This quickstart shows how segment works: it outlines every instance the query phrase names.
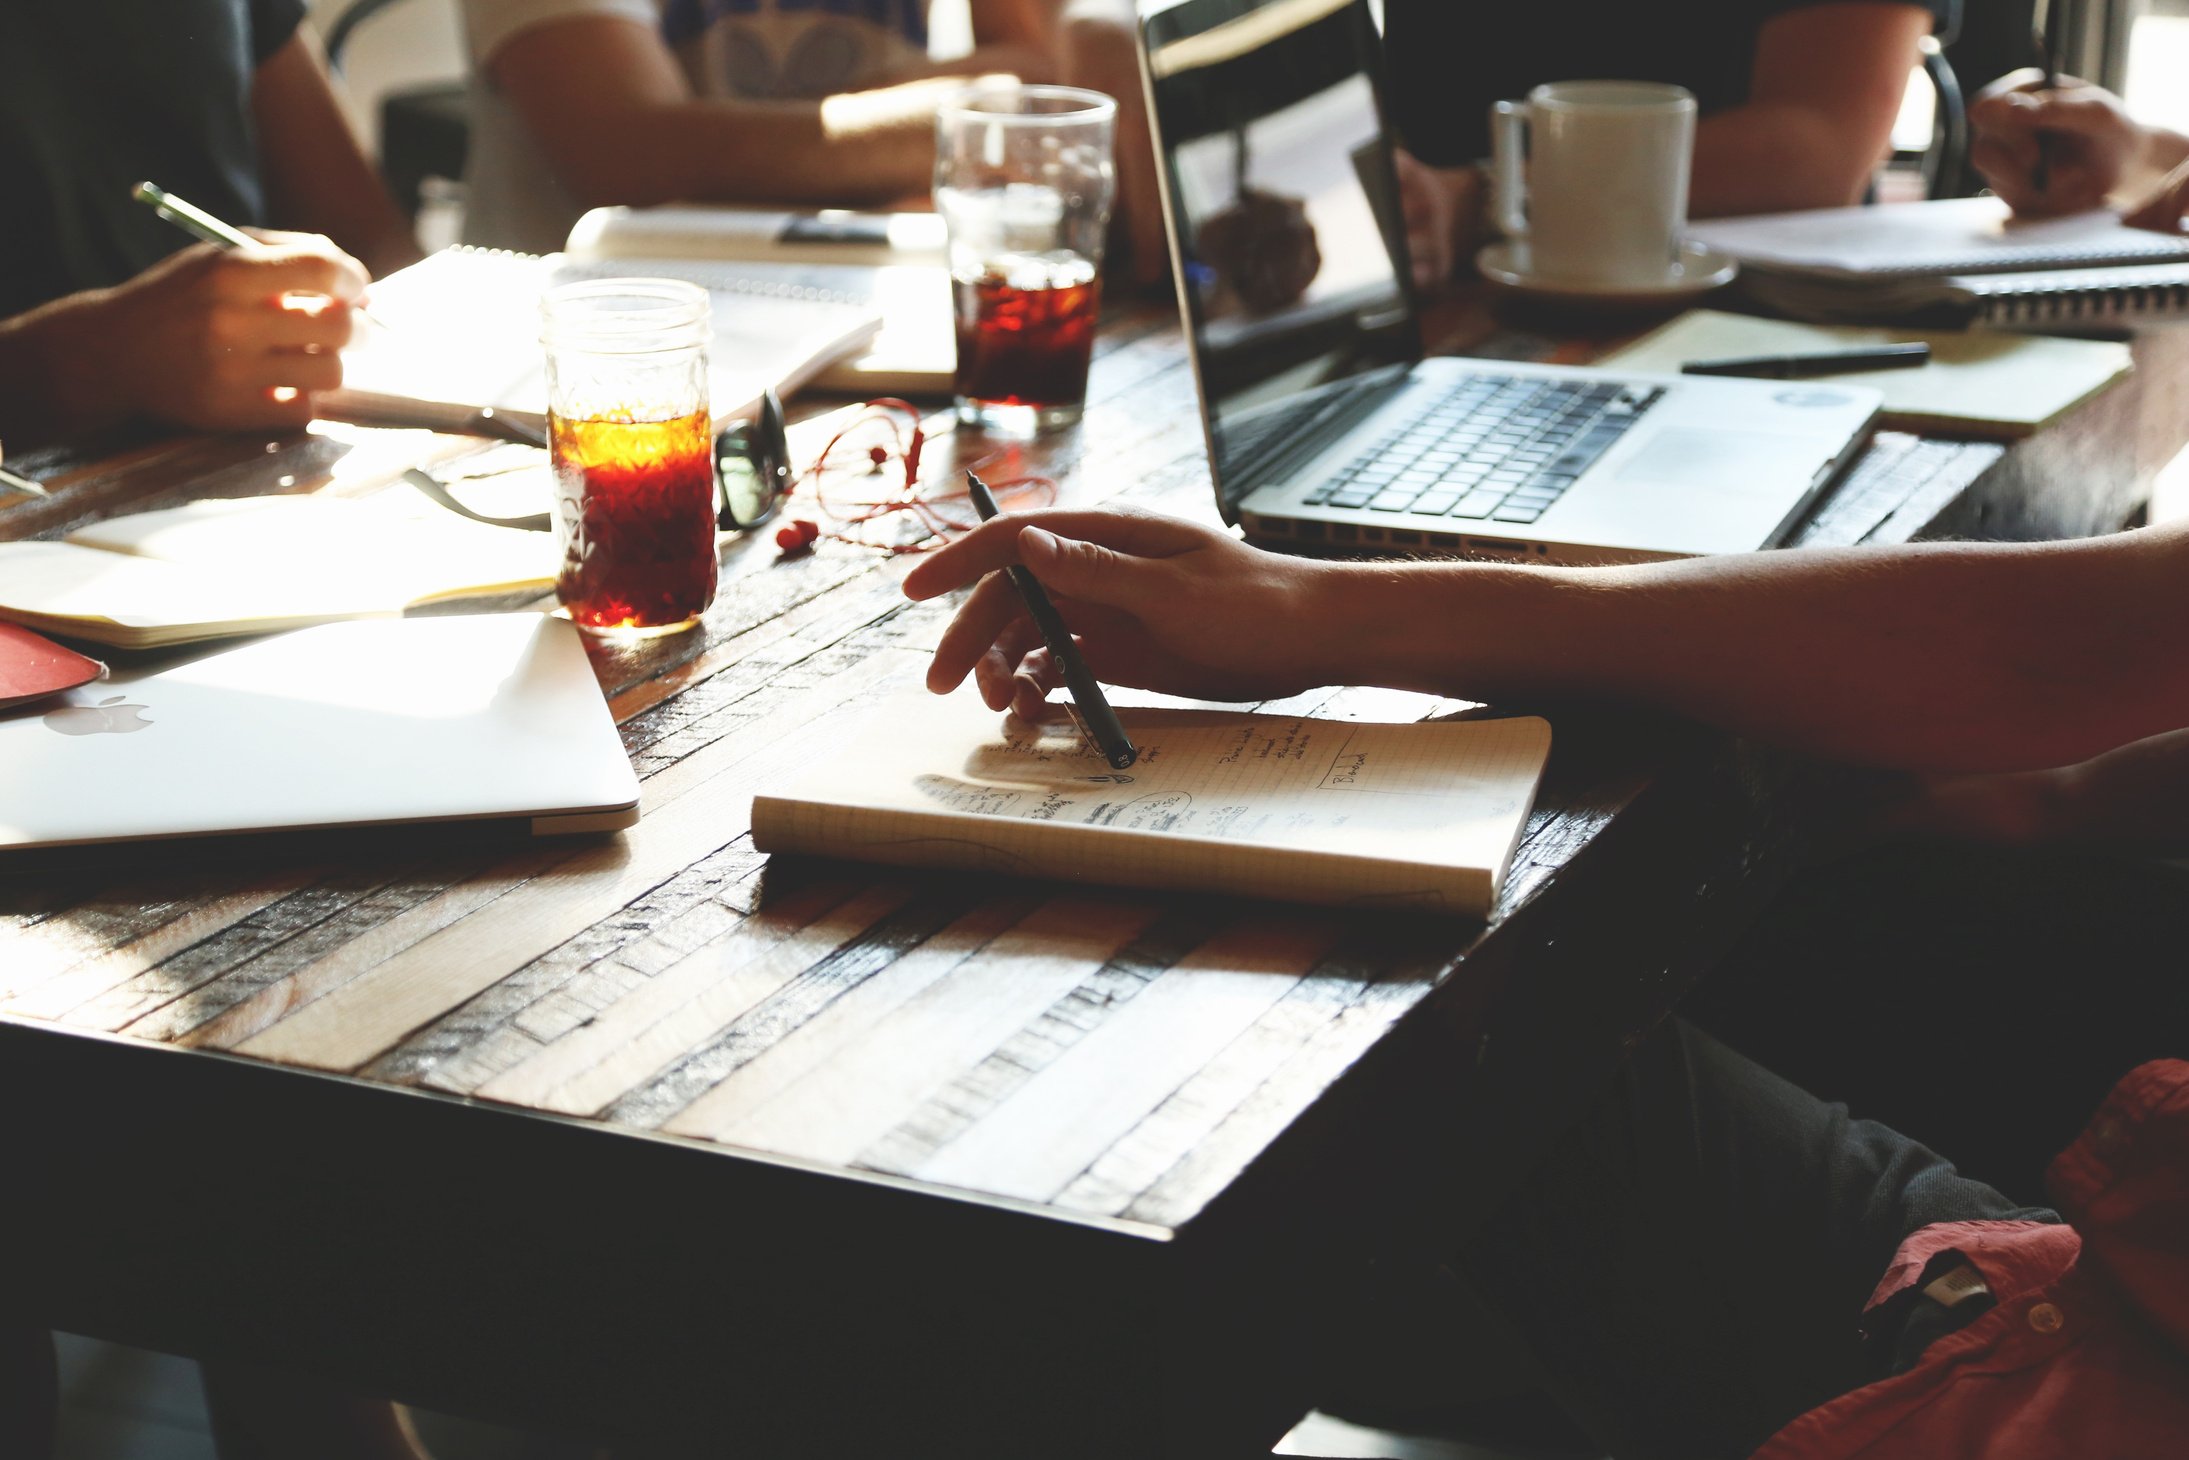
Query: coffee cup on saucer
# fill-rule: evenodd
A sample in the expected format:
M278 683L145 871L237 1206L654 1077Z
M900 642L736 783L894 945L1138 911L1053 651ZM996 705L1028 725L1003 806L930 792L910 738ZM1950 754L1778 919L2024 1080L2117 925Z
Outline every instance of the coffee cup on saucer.
M1571 299L1656 301L1698 293L1729 281L1737 267L1731 259L1684 240L1697 103L1684 87L1641 81L1589 80L1550 83L1534 88L1525 101L1501 101L1492 106L1493 168L1497 199L1495 218L1507 239L1484 249L1479 261L1487 278L1514 288Z

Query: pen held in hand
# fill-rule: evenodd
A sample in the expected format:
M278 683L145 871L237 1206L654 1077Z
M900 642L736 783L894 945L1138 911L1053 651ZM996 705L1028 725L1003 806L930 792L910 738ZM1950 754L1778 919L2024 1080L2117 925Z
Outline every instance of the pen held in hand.
M2032 37L2042 73L2042 94L2050 96L2059 90L2060 78L2057 59L2064 36L2065 0L2042 0L2043 20ZM2039 130L2035 138L2035 152L2030 181L2035 194L2043 195L2049 187L2055 141L2049 133Z
M216 216L148 181L139 181L131 190L131 199L146 206L159 217L201 241L223 248L248 249L259 247L259 242ZM380 328L389 328L361 305L351 304L355 313Z
M25 496L42 498L49 495L47 489L37 482L0 467L0 493L13 493Z
M1013 565L1006 569L1063 676L1083 731L1095 742L1112 768L1122 770L1133 766L1139 755L1077 648L1067 625L1039 582L1023 567ZM966 472L968 493L983 521L996 517L1000 510L988 486L971 471Z
M1931 358L1931 347L1922 341L1797 354L1742 357L1687 362L1681 368L1681 374L1788 380L1874 370L1923 367Z

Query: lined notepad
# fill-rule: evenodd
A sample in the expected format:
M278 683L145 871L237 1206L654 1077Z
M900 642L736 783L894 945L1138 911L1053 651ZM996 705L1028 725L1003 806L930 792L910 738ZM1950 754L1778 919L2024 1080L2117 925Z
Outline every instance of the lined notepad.
M1549 724L1536 718L1382 724L1195 710L1121 710L1141 759L1129 770L1115 772L1069 720L1039 725L988 710L969 689L947 697L913 696L887 703L846 753L754 798L752 828L759 849L1150 888L1203 890L1326 904L1405 907L1481 917L1492 905L1531 805L1549 750Z
M2036 432L2129 375L2133 365L2126 344L1982 331L1920 331L1896 328L1803 324L1707 310L1686 313L1599 361L1601 366L1639 373L1678 373L1684 364L1703 360L1770 355L1795 355L1890 342L1923 341L1932 347L1932 360L1920 368L1853 372L1829 376L1830 382L1878 388L1885 397L1880 423L1892 429L2013 440Z

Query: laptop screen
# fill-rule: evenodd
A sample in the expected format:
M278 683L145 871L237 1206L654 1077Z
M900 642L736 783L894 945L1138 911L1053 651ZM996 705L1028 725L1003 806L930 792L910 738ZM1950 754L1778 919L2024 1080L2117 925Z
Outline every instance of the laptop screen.
M1228 505L1251 489L1303 434L1314 434L1312 422L1420 357L1403 226L1380 95L1380 41L1364 0L1142 0L1142 23L1157 142L1167 174L1170 222L1181 258L1181 294L1193 338L1218 488Z

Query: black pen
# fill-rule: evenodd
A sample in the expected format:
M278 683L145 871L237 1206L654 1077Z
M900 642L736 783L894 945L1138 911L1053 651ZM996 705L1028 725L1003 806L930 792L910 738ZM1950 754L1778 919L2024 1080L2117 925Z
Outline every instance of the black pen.
M2042 28L2033 36L2043 73L2042 90L2047 95L2058 92L2060 79L2057 58L2062 37L2064 0L2043 0L2045 14ZM2035 137L2036 153L2031 176L2031 186L2039 195L2048 190L2052 158L2053 140L2049 133L2040 130Z
M1682 374L1788 380L1872 370L1921 367L1931 359L1931 347L1925 342L1911 342L1800 354L1742 357L1688 362L1681 367Z
M1070 631L1040 583L1027 569L1014 565L1006 569L1065 679L1082 731L1097 744L1112 768L1122 770L1134 765L1139 755L1074 643ZM1000 514L998 504L986 484L970 470L966 473L969 495L984 522Z

